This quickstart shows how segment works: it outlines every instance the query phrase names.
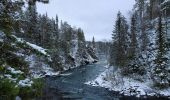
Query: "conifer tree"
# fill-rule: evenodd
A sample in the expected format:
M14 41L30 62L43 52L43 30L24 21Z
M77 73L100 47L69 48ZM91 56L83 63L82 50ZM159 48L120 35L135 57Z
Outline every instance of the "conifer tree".
M168 80L168 60L169 60L166 55L167 55L168 48L167 47L166 39L164 30L162 22L162 16L160 12L159 18L157 32L156 44L158 51L157 49L157 53L155 61L156 67L155 65L154 72L154 81L158 87L163 88L168 86L169 85Z
M5 0L1 0L0 3L0 29L6 33L11 34L9 33L14 32L14 30L13 26L15 22L15 18L18 16L16 12L20 12L18 11L22 9L21 8L23 5L24 4L22 0L20 1Z
M111 48L111 58L110 56L111 60L109 61L114 62L115 62L115 65L120 66L121 66L121 67L125 65L127 61L126 62L127 58L127 54L128 40L128 27L127 22L124 16L122 16L121 12L118 12L117 17L116 23L115 26L115 31L114 29L112 36L113 34L113 46ZM115 57L112 57L113 56ZM114 60L116 61L113 61Z
M92 43L92 47L95 49L96 48L95 39L93 35Z
M26 12L27 20L27 32L28 36L34 40L33 42L37 44L40 42L39 38L40 40L40 35L37 31L38 27L37 24L38 26L38 18L36 6L37 5L33 4L35 2L31 1L33 2L30 1Z
M134 59L135 55L136 57L137 51L137 46L138 48L137 43L137 29L136 25L137 23L135 14L133 14L131 20L131 28L130 32L131 30L130 34L131 32L130 37L130 41L129 54L129 59Z

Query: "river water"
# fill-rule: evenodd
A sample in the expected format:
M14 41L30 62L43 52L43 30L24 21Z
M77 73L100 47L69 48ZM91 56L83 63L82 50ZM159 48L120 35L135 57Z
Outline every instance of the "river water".
M61 74L61 76L53 77L46 77L45 80L45 88L42 99L45 100L169 100L166 98L149 97L145 98L147 97L138 98L130 96L128 98L126 95L126 97L116 92L108 90L108 89L100 87L95 87L84 84L85 82L93 80L101 73L105 70L105 67L104 67L107 63L105 59L99 59L101 60L97 63L89 65L79 67L79 68L72 69Z

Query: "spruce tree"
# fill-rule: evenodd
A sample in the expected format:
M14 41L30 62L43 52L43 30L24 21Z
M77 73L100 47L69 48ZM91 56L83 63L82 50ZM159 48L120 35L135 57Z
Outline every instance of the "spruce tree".
M81 55L82 58L84 51L86 48L85 38L84 33L79 27L77 30L78 44L78 54Z
M111 54L110 58L115 58L110 60L111 62L115 62L115 65L123 67L126 64L127 60L127 55L128 39L128 25L126 20L124 16L122 16L121 12L118 12L117 17L117 19L115 25L115 31L114 29L112 36L113 34L113 44L111 48L112 52L111 50ZM115 57L112 57L113 56ZM113 61L114 60L116 61Z
M168 50L166 40L164 29L164 27L162 23L162 16L160 12L158 23L157 33L156 44L157 48L157 52L155 61L154 74L154 79L155 85L161 88L167 87L169 85L168 82L168 60L169 60L167 56L167 52Z
M95 39L93 36L92 43L92 47L95 49L96 48Z
M134 59L137 53L137 46L138 48L137 43L137 30L136 23L137 25L136 16L134 13L131 18L131 25L130 34L131 32L130 36L130 40L129 53L129 59Z
M24 4L22 0L20 1L4 0L0 0L0 30L4 31L6 34L11 34L11 32L14 32L14 26L13 28L15 21L15 19L18 17L17 12L18 12L22 9L21 8Z
M38 14L37 16L38 13L37 12L36 5L31 3L33 3L33 0L32 2L30 1L26 12L27 18L27 33L29 37L29 38L33 39L33 42L37 44L40 42L39 38L40 40L40 35L37 31L38 27L37 28L38 22Z

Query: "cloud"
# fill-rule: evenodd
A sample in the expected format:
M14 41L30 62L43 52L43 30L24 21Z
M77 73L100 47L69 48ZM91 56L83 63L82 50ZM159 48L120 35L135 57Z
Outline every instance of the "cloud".
M49 2L51 3L46 5L39 3L38 4L37 8L39 13L43 14L47 12L49 16L55 18L56 14L60 17L58 18L68 22L70 24L77 27L81 27L84 30L85 34L87 40L91 40L93 36L98 40L107 39L107 40L111 39L111 36L114 24L116 17L117 12L120 11L126 16L128 15L128 10L129 12L132 8L135 0L52 0Z

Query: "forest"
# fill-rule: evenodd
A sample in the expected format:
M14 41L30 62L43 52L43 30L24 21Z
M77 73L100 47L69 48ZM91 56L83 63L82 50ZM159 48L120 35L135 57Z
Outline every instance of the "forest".
M41 3L45 5L49 4L51 0L1 0L0 3L0 100L79 100L113 100L117 99L124 100L166 100L170 99L170 0L135 0L135 3L129 15L131 17L127 17L120 11L118 11L115 21L113 24L112 35L111 40L100 41L96 41L94 35L91 41L86 40L85 33L82 28L73 26L59 18L57 14L54 18L49 17L48 12L45 14L40 14L37 10L37 3Z

